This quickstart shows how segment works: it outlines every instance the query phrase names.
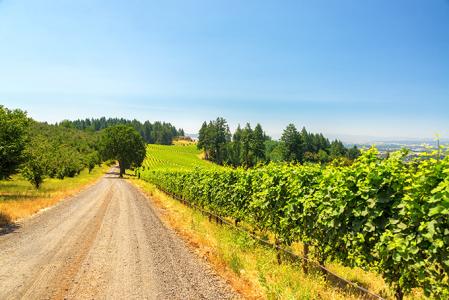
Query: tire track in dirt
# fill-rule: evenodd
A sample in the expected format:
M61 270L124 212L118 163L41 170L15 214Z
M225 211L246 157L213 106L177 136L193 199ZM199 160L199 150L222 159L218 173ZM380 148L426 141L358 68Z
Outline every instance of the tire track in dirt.
M67 292L72 284L72 280L77 273L83 261L87 255L95 239L107 209L111 201L112 191L110 187L107 193L104 197L101 205L91 220L82 228L74 227L75 233L71 231L68 235L78 236L76 239L62 239L55 248L60 250L53 254L52 260L57 260L59 264L51 264L43 268L37 276L37 279L28 286L22 298L27 299L42 299L46 298L51 299L64 299ZM48 280L50 276L53 280ZM45 286L44 290L41 289Z
M50 298L57 299L63 299L73 282L73 280L80 268L82 263L90 250L95 240L109 205L110 205L112 196L112 190L110 189L98 212L89 224L88 224L80 231L85 234L82 239L77 240L74 246L71 254L69 254L69 258L63 268L57 272L63 276L55 283L55 287L53 289L57 292Z

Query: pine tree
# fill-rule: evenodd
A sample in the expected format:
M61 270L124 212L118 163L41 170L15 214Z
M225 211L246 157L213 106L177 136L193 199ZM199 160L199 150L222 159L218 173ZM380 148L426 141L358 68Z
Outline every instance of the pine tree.
M253 135L253 131L249 123L247 123L245 127L242 131L241 145L241 160L240 158L241 163L247 167L251 167L253 164L252 141Z
M233 139L230 152L231 157L230 158L230 163L234 166L238 166L241 164L241 160L242 136L242 130L239 124L233 136Z
M253 155L254 155L255 163L264 161L265 159L265 144L264 144L266 137L265 139L265 134L260 124L258 123L254 129L252 135L252 145L251 147Z
M330 154L331 158L335 158L343 156L346 156L347 150L344 146L342 142L338 140L335 140L331 143L330 148Z
M281 141L283 146L283 161L296 161L300 162L302 158L301 155L301 138L300 134L296 128L293 124L289 124L284 131L281 137Z
M197 147L199 149L200 149L204 150L205 154L205 159L208 160L209 158L209 148L208 133L207 135L208 129L208 125L206 121L204 121L199 132Z

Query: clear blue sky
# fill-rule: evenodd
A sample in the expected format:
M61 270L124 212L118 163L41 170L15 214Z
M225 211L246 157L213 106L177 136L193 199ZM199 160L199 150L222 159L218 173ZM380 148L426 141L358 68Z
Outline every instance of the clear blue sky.
M249 0L159 1L100 1L88 0L66 1L0 0L0 103L8 107L26 109L33 118L52 122L64 119L107 116L169 121L189 132L197 131L202 121L224 116L231 124L259 121L267 132L276 137L289 122L334 136L431 137L437 132L449 138L449 0L344 0L282 1Z

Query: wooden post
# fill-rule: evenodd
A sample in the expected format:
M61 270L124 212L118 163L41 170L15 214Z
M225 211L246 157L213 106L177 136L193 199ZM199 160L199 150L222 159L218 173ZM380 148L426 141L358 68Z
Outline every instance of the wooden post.
M402 290L401 287L397 287L396 291L395 292L395 298L398 300L403 300L403 297L404 295Z
M303 256L304 257L303 264L303 272L306 274L308 274L308 267L309 261L308 263L309 253L309 245L308 243L304 243Z
M276 237L275 239L275 244L276 254L277 252L276 256L278 264L279 265L281 265L282 261L281 260L281 256L280 251L278 247L280 244L279 240Z

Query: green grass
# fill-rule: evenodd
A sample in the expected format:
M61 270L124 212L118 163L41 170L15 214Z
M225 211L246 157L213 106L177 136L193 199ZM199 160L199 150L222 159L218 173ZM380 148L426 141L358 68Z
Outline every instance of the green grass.
M181 144L166 146L168 145L154 145L152 144L147 146L147 156L143 164L146 169L153 170L164 169L162 170L179 169L181 168L186 169L191 169L197 166L209 168L216 167L216 165L201 158L203 153L197 149L196 144L186 144L188 145Z
M104 165L100 167L96 167L89 175L87 169L83 170L78 176L71 178L58 179L46 178L40 188L36 189L26 180L19 174L14 176L9 180L0 180L0 226L13 222L17 220L31 215L44 208L52 205L56 203L60 200L71 195L100 178L110 167Z

